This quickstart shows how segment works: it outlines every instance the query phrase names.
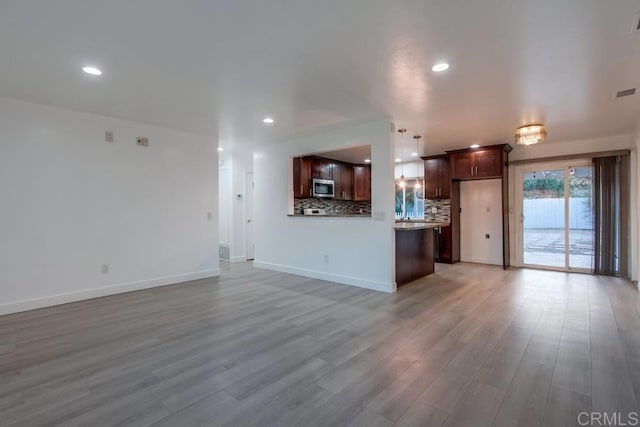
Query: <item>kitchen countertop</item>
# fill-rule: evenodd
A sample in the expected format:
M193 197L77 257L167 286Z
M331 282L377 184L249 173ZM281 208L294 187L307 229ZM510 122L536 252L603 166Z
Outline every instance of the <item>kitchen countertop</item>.
M434 228L448 226L451 224L448 222L438 222L418 221L415 220L411 221L407 221L395 222L394 229L399 231L408 230L412 230Z

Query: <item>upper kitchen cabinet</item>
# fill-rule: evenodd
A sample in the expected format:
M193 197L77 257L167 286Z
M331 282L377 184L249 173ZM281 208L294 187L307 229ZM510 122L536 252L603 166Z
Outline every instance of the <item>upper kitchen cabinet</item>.
M353 201L367 201L371 200L371 170L370 166L363 165L361 166L353 166Z
M311 185L312 177L312 160L308 157L297 157L293 159L293 188L294 198L307 198L312 196L312 189Z
M334 163L330 159L313 157L312 160L312 178L330 180L334 179L333 175Z
M424 179L425 183L424 186L425 198L430 199L446 199L450 197L451 177L451 169L448 155L443 155L439 156L423 157L425 169Z
M352 200L353 192L353 168L351 165L340 163L335 163L333 167L333 179L335 183L335 194L334 199L343 200Z
M451 164L451 178L457 180L468 180L481 179L502 178L504 171L504 167L506 163L506 156L512 149L511 145L505 144L482 147L475 149L468 149L448 151Z

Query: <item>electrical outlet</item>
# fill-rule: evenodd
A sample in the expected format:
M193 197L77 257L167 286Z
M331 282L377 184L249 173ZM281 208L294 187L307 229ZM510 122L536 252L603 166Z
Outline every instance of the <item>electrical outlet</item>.
M101 267L101 274L108 274L109 272L109 265L105 264L104 263Z
M433 214L437 214L438 212L437 207L432 207L431 212Z
M329 258L328 254L325 254L324 257L324 261L325 263L329 263Z
M108 142L114 142L114 136L113 132L109 131L106 131L105 134L105 141Z
M147 147L149 146L149 139L145 137L139 137L135 139L138 146L142 146Z

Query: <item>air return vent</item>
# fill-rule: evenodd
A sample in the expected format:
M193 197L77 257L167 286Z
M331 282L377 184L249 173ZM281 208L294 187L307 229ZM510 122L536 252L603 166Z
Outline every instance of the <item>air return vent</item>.
M628 96L635 95L636 91L636 88L631 88L629 89L621 90L614 93L614 99L620 98Z

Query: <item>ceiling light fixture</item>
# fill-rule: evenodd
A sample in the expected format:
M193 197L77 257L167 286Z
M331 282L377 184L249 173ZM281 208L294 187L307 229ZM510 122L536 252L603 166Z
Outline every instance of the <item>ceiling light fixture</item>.
M366 163L371 163L371 159L368 159L368 158L363 161Z
M405 187L406 183L405 184L404 169L404 163L402 163L401 166L401 175L400 179L398 183L400 187ZM404 129L399 129L398 131L401 135L401 143L400 141L401 149L401 157L402 155L404 150L403 149L403 143L402 145L404 135L407 131L407 129L402 128Z
M221 152L225 150L221 147L218 147L217 150L219 152Z
M396 158L395 161L396 162L401 162L401 159L400 158Z
M472 149L476 149L480 147L480 145L478 144L474 144L470 145L470 148Z
M267 117L263 119L263 123L268 124L272 124L274 123L274 119L269 117Z
M516 143L520 145L527 145L525 146L536 144L542 142L545 138L547 133L544 125L540 124L533 124L529 125L522 126L516 129L514 136Z
M442 72L448 70L450 67L451 66L447 63L438 63L434 65L433 65L431 69L435 72Z
M96 76L98 76L102 75L102 71L99 69L95 67L90 66L86 66L81 69L85 72L85 73Z

